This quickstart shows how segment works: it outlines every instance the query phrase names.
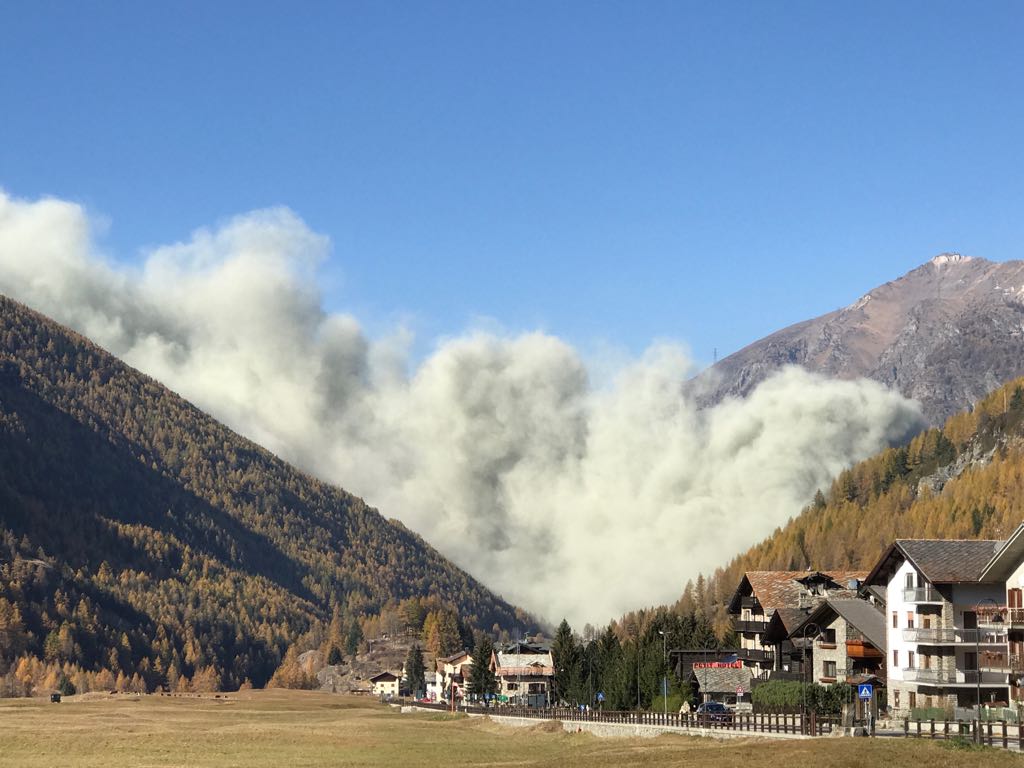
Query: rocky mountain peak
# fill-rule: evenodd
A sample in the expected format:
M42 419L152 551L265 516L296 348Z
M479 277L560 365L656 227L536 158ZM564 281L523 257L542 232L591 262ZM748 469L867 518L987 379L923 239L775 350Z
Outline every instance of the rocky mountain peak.
M728 396L744 396L782 366L794 364L832 377L846 379L865 377L875 379L922 403L926 419L938 426L951 414L966 407L1008 379L1024 375L1024 261L994 262L949 251L938 255L899 278L872 289L845 308L784 328L719 361L690 384L701 404L710 405Z

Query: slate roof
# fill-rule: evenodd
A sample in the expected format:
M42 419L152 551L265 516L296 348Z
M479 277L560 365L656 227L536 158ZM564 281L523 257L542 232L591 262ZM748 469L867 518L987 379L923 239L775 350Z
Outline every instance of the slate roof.
M795 580L806 575L806 571L751 571L746 573L745 577L751 585L752 594L757 597L766 616L777 608L796 604L802 586Z
M692 674L698 682L702 692L713 693L735 693L738 687L743 687L746 692L750 692L753 674L751 668L747 667L736 668L732 667L724 668L701 668L692 670Z
M773 611L779 608L796 606L800 595L804 588L800 580L819 573L829 578L844 588L851 579L863 580L867 575L865 571L841 570L815 571L747 571L743 577L749 582L753 595L757 597L766 616L770 616Z
M812 622L822 627L825 623L823 616L830 614L837 614L862 633L869 642L881 651L886 651L886 640L885 615L867 601L858 599L834 599L830 598L809 615L796 627L791 628L791 633L798 630L800 626Z
M913 540L899 539L895 543L905 555L924 575L932 583L976 582L1003 542L996 540Z
M785 607L777 609L778 619L786 631L790 632L807 618L808 613L806 610L794 607Z
M500 676L527 675L533 675L550 676L554 674L554 667L551 653L528 653L520 654L497 652L495 660L496 673Z

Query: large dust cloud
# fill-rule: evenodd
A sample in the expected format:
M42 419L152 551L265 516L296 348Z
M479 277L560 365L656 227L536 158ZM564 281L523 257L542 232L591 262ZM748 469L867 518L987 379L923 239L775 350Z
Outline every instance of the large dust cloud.
M682 346L659 342L597 384L583 355L550 334L472 331L439 342L422 363L411 360L407 331L370 339L353 316L325 312L316 277L331 244L287 208L250 212L143 255L138 267L107 260L96 244L89 214L79 205L56 199L22 201L0 192L0 291L68 325L289 461L351 491L424 536L431 544L503 596L550 620L603 622L625 610L676 600L688 578L713 569L787 520L842 468L921 426L918 405L870 381L830 381L793 367L770 378L748 397L701 411L685 398L680 385L693 369Z

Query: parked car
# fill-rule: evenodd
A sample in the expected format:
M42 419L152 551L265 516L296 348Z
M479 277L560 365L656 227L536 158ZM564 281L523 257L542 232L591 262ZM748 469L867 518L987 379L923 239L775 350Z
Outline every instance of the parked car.
M698 717L706 718L715 721L727 722L732 720L733 716L732 710L725 705L719 702L709 701L699 705L695 711Z

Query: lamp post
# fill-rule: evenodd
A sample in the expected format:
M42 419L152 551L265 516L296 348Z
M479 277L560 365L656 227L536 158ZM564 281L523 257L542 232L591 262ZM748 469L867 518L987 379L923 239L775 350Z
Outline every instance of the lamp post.
M662 636L663 642L663 663L665 670L663 677L662 693L663 697L664 713L667 719L667 695L668 691L667 676L667 637L665 631L659 629L658 633Z
M640 671L641 670L640 659L640 629L639 622L635 622L632 626L635 641L636 663L636 707L638 713L641 707Z
M993 598L989 597L978 602L975 607L975 614L976 622L975 632L976 656L975 660L976 664L975 674L976 678L976 716L975 741L980 742L981 716L981 677L980 638L981 610L982 606L990 604L995 609L990 624L1001 624L1003 620L999 612L999 602Z
M821 631L820 627L814 622L808 622L803 628L801 635L804 641L803 653L801 666L802 670L801 677L802 677L801 694L802 701L801 724L801 729L802 733L806 733L806 721L807 717L806 698L806 674L807 642L810 635L809 628L814 627L814 637L817 637ZM813 654L811 654L811 662L813 665Z

